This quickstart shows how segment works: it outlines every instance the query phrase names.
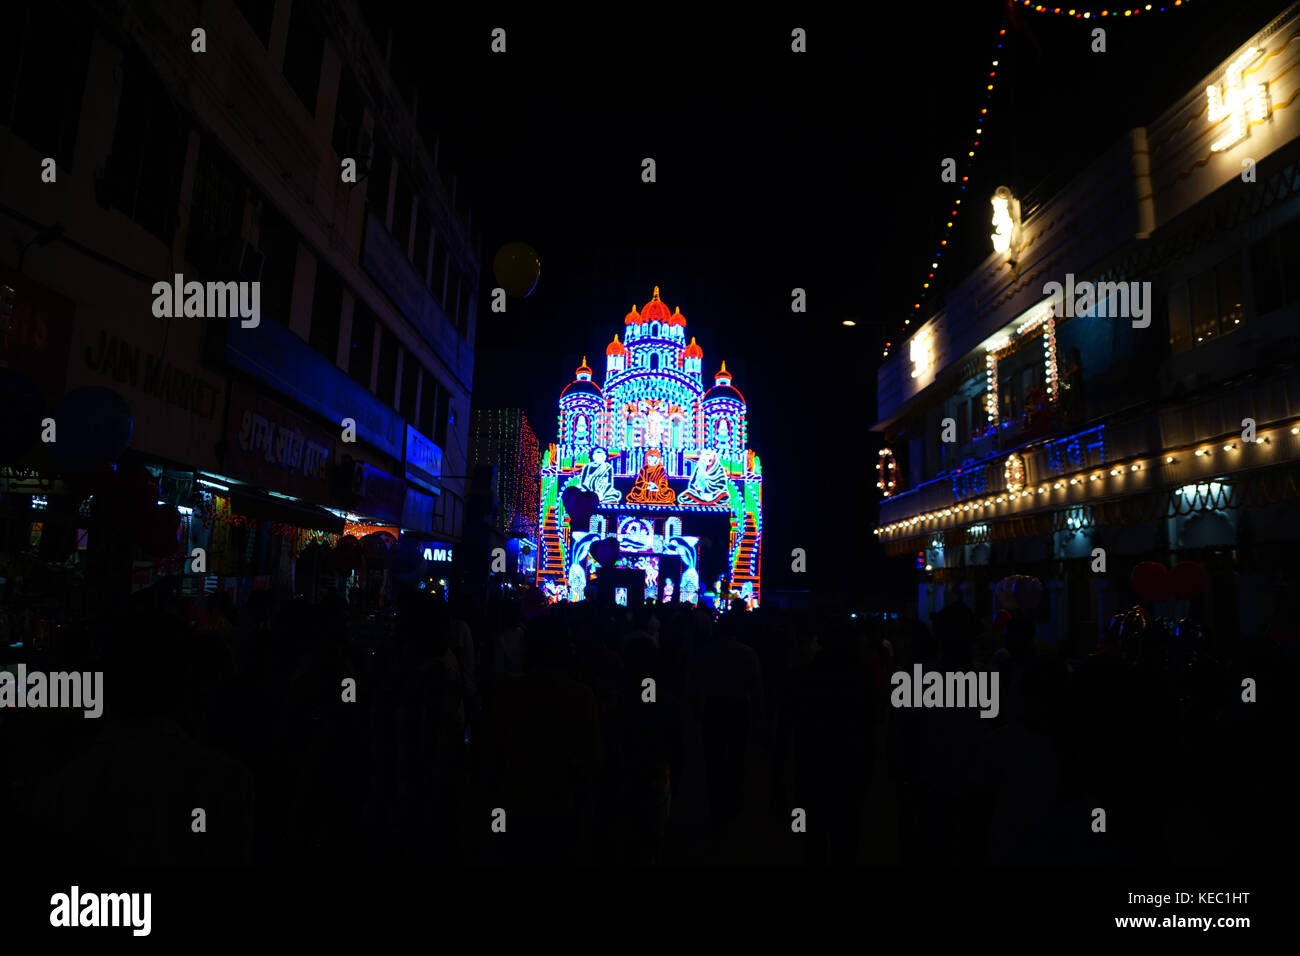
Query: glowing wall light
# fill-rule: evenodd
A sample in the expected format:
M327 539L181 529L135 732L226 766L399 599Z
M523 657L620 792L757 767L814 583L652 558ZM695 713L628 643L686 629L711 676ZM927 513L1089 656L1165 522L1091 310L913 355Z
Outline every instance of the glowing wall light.
M991 200L994 212L992 222L995 230L991 237L995 251L999 254L1014 254L1013 250L1018 251L1020 243L1020 201L1015 199L1008 187L1003 186L998 188Z
M911 377L915 379L927 375L933 370L934 362L934 346L932 330L920 330L913 337L910 343L910 359L913 365Z
M1256 47L1243 52L1226 70L1222 84L1207 86L1208 108L1207 116L1210 123L1215 124L1226 118L1228 122L1220 139L1211 144L1212 151L1217 152L1230 148L1248 135L1250 125L1268 119L1267 85L1263 81L1247 84L1244 73L1262 51Z

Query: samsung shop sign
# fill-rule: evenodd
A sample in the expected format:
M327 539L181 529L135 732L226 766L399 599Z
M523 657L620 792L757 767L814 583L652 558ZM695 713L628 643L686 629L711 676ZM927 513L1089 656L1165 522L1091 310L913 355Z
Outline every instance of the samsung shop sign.
M435 543L425 547L423 551L423 556L424 560L435 563L451 563L453 559L453 550L451 544L441 544Z
M409 424L405 428L405 476L412 483L436 494L441 494L442 449Z

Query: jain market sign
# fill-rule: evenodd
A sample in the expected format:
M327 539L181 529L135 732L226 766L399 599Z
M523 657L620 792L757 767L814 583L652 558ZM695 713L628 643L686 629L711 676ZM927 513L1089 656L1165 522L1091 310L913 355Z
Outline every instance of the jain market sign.
M424 560L436 563L451 563L453 559L453 550L450 545L437 544L423 548L423 554Z

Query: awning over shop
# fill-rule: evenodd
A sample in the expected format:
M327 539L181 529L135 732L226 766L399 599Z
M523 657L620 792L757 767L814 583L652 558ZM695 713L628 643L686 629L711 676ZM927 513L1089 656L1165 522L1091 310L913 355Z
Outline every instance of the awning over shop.
M285 523L306 529L338 534L344 534L345 520L325 510L303 502L295 502L232 489L229 493L234 513L261 520Z

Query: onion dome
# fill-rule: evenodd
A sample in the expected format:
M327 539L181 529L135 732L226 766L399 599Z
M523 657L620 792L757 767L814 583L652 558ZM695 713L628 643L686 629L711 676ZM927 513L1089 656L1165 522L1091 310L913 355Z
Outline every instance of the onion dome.
M561 392L561 399L567 396L577 394L588 394L599 397L603 397L603 393L599 385L591 380L592 370L587 364L585 355L582 363L575 372L576 378Z
M686 358L697 358L702 359L703 355L702 348L697 344L694 335L690 342L685 348L683 353Z
M626 355L627 351L626 347L619 339L617 333L612 341L607 347L606 356L621 355Z
M655 285L652 300L643 307L640 315L642 321L658 321L662 323L669 322L670 314L666 305L660 299L659 287Z
M643 317L638 313L635 305L633 305L631 310L625 317L625 325L639 324L645 321Z
M671 326L678 326L685 327L686 323L685 316L680 313L680 307L675 307L673 314L668 317L667 324Z
M725 360L720 370L715 377L716 384L704 393L703 401L707 402L713 399L730 399L745 405L743 395L731 385L731 373L726 369Z

